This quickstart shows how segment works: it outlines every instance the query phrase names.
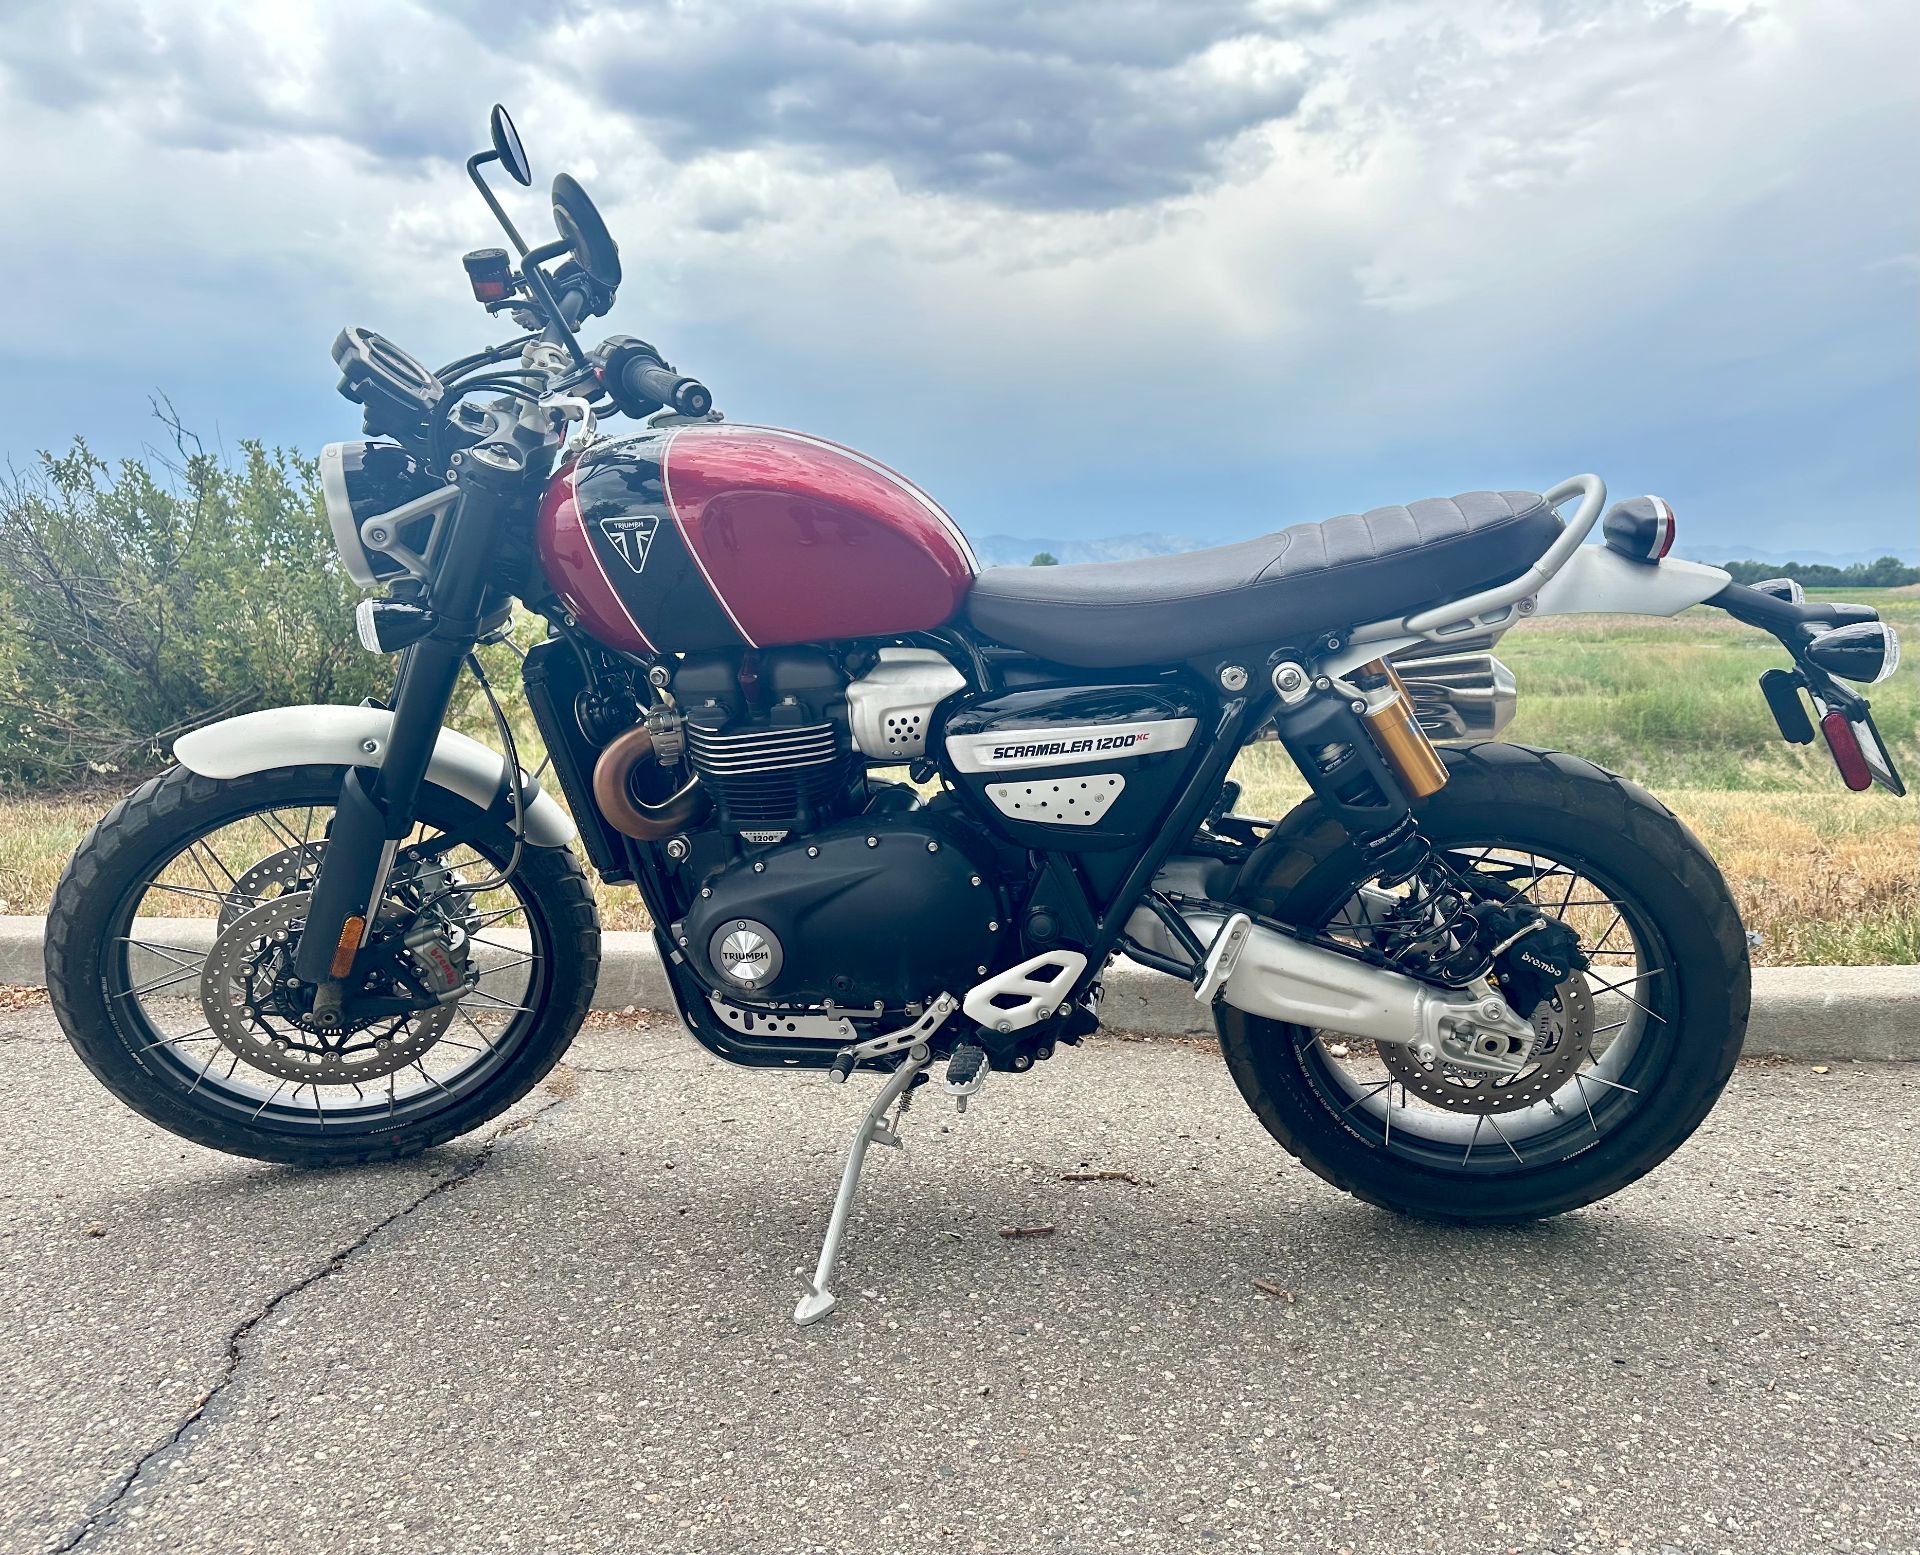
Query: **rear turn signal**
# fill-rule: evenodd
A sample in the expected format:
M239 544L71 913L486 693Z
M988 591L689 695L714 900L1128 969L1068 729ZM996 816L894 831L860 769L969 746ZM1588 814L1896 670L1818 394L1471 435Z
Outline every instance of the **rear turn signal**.
M1856 734L1845 714L1833 709L1821 718L1821 728L1844 783L1852 791L1864 791L1872 786L1872 775Z
M1897 633L1885 622L1857 622L1824 632L1807 645L1804 653L1810 661L1830 674L1864 684L1876 684L1890 677L1898 669L1900 649Z
M1645 496L1618 502L1607 514L1603 522L1603 534L1607 548L1632 560L1645 563L1656 563L1670 552L1675 536L1675 517L1671 506L1658 496Z
M1797 580L1790 577L1781 577L1763 580L1750 586L1757 592L1797 605L1805 602L1804 588Z

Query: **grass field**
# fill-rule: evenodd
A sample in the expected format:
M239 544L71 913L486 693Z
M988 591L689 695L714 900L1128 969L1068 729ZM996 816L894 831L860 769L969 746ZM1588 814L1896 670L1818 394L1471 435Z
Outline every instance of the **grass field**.
M1754 952L1760 964L1876 964L1920 962L1920 800L1844 791L1823 746L1793 748L1781 742L1755 684L1760 672L1785 660L1777 644L1716 612L1702 609L1671 621L1603 617L1567 618L1527 625L1504 639L1497 651L1520 681L1520 710L1507 738L1572 751L1643 782L1693 827L1728 875L1749 927L1764 936ZM0 798L0 913L40 913L67 856L114 795ZM1907 778L1920 783L1920 673L1911 667L1872 691L1876 718ZM1281 749L1267 743L1251 748L1236 767L1246 812L1280 815L1306 792ZM1920 589L1865 594L1910 642L1920 641ZM631 888L599 888L603 918L609 928L645 927L646 919Z

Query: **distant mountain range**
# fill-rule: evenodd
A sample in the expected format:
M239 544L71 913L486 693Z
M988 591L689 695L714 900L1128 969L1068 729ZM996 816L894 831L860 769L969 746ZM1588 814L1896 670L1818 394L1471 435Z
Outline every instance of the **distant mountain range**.
M1021 566L1030 564L1037 554L1051 554L1060 564L1134 559L1172 554L1197 549L1208 543L1189 536L1159 532L1141 532L1093 539L1023 537L995 534L973 539L973 547L983 566ZM1856 563L1868 563L1890 554L1909 564L1920 563L1920 550L1912 546L1889 546L1843 551L1809 550L1775 550L1763 547L1739 546L1686 547L1683 541L1681 552L1692 559L1720 563L1732 560L1750 560L1777 564L1794 562L1842 567Z
M1206 543L1188 536L1162 533L1140 533L1084 540L1018 537L998 534L972 538L973 549L984 567L1029 565L1037 554L1051 554L1059 564L1137 559L1172 554L1201 548Z

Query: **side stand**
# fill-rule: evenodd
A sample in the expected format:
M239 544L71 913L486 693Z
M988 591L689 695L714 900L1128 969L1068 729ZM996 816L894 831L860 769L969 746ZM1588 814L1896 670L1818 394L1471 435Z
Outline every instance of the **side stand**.
M802 1327L826 1317L837 1304L829 1288L868 1146L875 1142L899 1147L900 1136L884 1122L889 1109L905 1094L915 1078L930 1063L930 1048L922 1041L911 1047L868 1108L857 1131L848 1156L809 1293L800 1300L793 1313L793 1322Z

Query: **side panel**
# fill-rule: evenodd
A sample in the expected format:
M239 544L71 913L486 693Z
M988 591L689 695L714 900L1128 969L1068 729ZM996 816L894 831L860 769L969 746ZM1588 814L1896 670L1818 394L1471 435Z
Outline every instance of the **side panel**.
M219 722L180 736L172 750L179 764L209 779L229 779L276 768L309 764L379 767L385 758L394 715L384 709L328 705L271 708ZM503 796L504 757L467 736L443 728L428 766L427 781L485 808ZM577 831L564 809L540 790L537 781L523 773L523 790L527 795L526 838L534 846L555 847L571 844Z
M1137 847L1157 833L1206 748L1199 728L1204 701L1192 688L1168 681L1125 685L1067 685L1020 690L956 701L939 735L942 772L980 818L1019 845L1044 851L1091 852Z

